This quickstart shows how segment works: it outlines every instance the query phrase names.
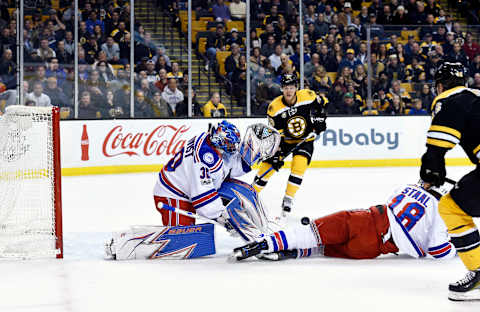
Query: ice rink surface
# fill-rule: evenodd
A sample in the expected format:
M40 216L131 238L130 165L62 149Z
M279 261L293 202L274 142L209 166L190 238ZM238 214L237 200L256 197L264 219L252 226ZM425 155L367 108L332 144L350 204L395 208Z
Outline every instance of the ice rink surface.
M160 225L160 217L153 207L152 190L157 174L105 175L63 178L63 210L65 255L64 260L0 261L0 312L19 311L82 311L201 311L423 311L480 311L480 303L454 303L447 300L447 284L463 277L466 271L459 259L443 261L389 255L373 260L345 260L321 257L272 263L253 260L240 263L227 263L227 256L233 248L243 243L239 240L229 237L223 229L216 229L217 256L208 258L187 260L139 261L103 261L103 244L112 231L127 229L131 225ZM391 191L403 183L415 183L418 179L418 167L389 168L311 169L307 171L302 187L297 194L293 219L289 222L297 222L303 216L318 217L343 209L366 208L386 201ZM278 215L289 171L285 169L273 177L261 196L272 215ZM448 167L449 178L457 179L473 168L467 167ZM251 173L242 179L250 183L253 178Z

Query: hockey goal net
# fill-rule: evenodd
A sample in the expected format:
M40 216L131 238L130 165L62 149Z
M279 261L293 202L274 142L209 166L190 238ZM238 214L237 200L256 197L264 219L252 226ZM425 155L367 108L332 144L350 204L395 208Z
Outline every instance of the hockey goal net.
M8 106L4 115L0 117L0 258L16 258L63 257L61 198L60 147L59 130L59 112L57 107L42 107Z

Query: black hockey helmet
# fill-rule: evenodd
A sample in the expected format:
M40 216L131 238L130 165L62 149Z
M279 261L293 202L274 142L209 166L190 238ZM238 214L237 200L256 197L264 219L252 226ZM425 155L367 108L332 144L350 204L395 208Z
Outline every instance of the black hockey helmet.
M445 90L447 90L459 86L465 86L466 82L466 70L464 66L459 62L451 63L453 62L445 62L440 65L435 73L435 84L442 83Z
M281 78L281 86L283 87L289 85L293 85L297 86L298 82L297 76L294 74L290 74L286 73L288 74L283 74Z

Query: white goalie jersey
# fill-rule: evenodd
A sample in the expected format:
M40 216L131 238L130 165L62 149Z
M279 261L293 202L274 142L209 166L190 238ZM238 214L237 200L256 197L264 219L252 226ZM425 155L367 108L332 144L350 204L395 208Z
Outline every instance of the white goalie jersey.
M450 242L446 227L438 212L438 200L424 189L416 185L410 185L410 184L396 190L394 194L389 198L388 205L388 216L390 224L391 234L396 245L401 253L407 254L416 258L430 256L437 259L454 257L456 252L453 246Z
M219 217L224 209L223 204L217 192L224 180L228 177L237 177L243 175L251 170L250 166L244 162L238 152L231 155L221 154L208 143L206 131L201 134L190 139L184 148L177 153L162 169L159 173L157 181L154 188L154 195L156 196L182 200L191 202L197 213L203 216L211 219Z

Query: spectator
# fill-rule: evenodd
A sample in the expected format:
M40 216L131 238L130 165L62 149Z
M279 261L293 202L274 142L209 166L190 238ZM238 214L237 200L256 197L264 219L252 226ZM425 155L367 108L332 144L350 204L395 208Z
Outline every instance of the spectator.
M226 59L225 62L225 70L227 74L227 78L230 80L232 79L232 75L238 65L240 56L240 49L238 45L237 44L233 44L231 48L232 52Z
M66 51L65 46L65 41L59 41L57 44L57 48L55 52L57 58L59 63L62 64L72 64L73 62L73 55Z
M244 45L241 37L239 36L238 31L236 28L232 28L231 31L230 35L227 39L226 42L226 46L229 46L231 50L231 46L236 43L239 47Z
M176 112L177 108L178 105L183 102L184 98L184 96L182 92L178 89L177 88L177 80L174 78L169 78L168 80L168 84L164 89L163 94L162 92L162 97L169 106L173 114L173 116L177 116Z
M371 53L371 59L372 73L374 78L377 79L379 78L380 73L384 71L385 67L383 63L379 62L377 59L377 54L373 53ZM365 67L365 71L368 71L368 65L367 63L363 66Z
M256 30L252 30L251 33L251 46L253 49L257 48L261 49L262 45L262 41L261 40L258 36Z
M148 60L147 62L146 69L146 73L148 81L153 84L154 83L158 80L159 80L159 76L156 70L155 69L155 64L153 60Z
M101 50L105 52L108 63L109 62L113 64L118 64L118 63L120 59L120 50L119 46L115 41L114 43L113 37L109 36L108 35L106 42L101 45Z
M453 62L459 62L463 64L464 66L468 66L468 60L459 42L455 42L453 46L453 50L450 54L446 56L446 61Z
M99 80L106 85L110 84L112 81L116 79L113 71L110 67L108 63L105 61L100 61L96 63L95 69L97 69L99 73Z
M44 65L40 65L36 67L35 74L33 78L33 79L35 82L39 82L43 85L41 86L45 86L47 78L46 75L46 68Z
M232 20L244 20L246 15L246 3L242 1L238 0L232 0L234 1L230 3L229 10L230 11Z
M154 113L151 105L147 99L146 100L146 96L142 90L137 90L136 93L134 106L135 108L135 117L138 118L152 118L154 117Z
M156 52L156 48L155 44L151 41L151 33L147 32L146 31L143 41L137 41L135 45L135 62L138 63L140 59L141 60L145 58L147 59L151 59Z
M51 48L50 48L48 43L48 39L45 38L40 40L40 46L37 50L37 52L42 61L46 61L48 59L56 56L56 55L55 51Z
M109 90L106 93L106 98L102 113L101 111L101 114L103 118L116 118L121 117L125 114L124 113L123 107L119 106L114 100L114 95L113 91Z
M388 94L386 95L392 99L396 96L398 96L402 102L403 103L409 103L411 102L411 98L409 94L404 90L406 89L401 88L401 84L400 81L397 80L392 82L392 86L390 89Z
M319 57L319 61L320 65L324 66L328 73L329 72L336 72L337 70L338 64L334 56L328 51L328 47L326 44L322 44L320 51Z
M359 107L356 104L354 100L353 94L348 92L344 95L343 99L343 103L340 105L338 113L344 115L359 115L360 113Z
M315 27L320 37L322 37L326 35L329 29L329 24L325 21L325 17L323 13L319 13L315 22Z
M355 51L352 49L348 49L346 52L346 56L341 62L339 65L338 70L340 72L342 71L344 67L348 67L349 68L353 71L357 65L361 65L361 62L357 59L355 57Z
M398 62L398 58L396 54L392 54L389 58L386 69L386 72L389 80L404 80L405 76L405 72L403 64Z
M89 35L88 36L88 40L82 47L85 51L85 59L88 64L93 64L98 56L98 54L100 50L100 46L99 46L97 41L95 35L91 34Z
M222 21L226 23L227 21L231 20L231 16L229 8L225 5L223 0L217 0L215 5L214 3L212 9L212 13L217 21Z
M158 59L161 57L163 57L167 66L171 66L170 58L169 58L167 54L165 54L165 48L162 46L156 48L156 53L152 58L153 62L156 64ZM159 70L157 69L156 69L157 71Z
M96 108L95 106L91 101L90 93L87 91L83 91L81 95L80 101L79 103L78 118L81 119L95 119L99 117L101 115L97 106Z
M208 71L210 64L214 64L216 56L217 51L225 51L226 39L224 32L224 27L221 23L216 26L216 32L210 34L207 40L206 51L207 56L208 60L204 70ZM221 2L224 0L216 0Z
M469 69L469 74L472 78L476 73L480 73L480 54L477 54L473 59L471 65Z
M422 107L427 108L428 112L431 112L431 104L433 103L434 97L434 96L428 84L423 84L422 87L419 97L422 102Z
M474 89L480 89L480 73L475 73L475 74L473 78L473 82L470 87Z
M282 49L281 45L277 44L275 47L274 53L269 56L270 63L276 71L278 71L277 70L281 64ZM285 56L286 58L286 55Z
M266 43L268 41L268 37L271 36L275 37L274 38L274 41L277 42L280 40L278 33L275 30L274 26L271 24L267 24L265 27L265 32L263 32L260 36L262 43Z
M99 19L97 19L97 16L96 11L92 10L89 15L89 17L86 21L85 23L86 23L87 30L90 34L94 34L94 29L97 25L101 27L101 31L103 32L105 31L104 22Z
M129 84L125 84L119 89L114 93L114 102L116 106L116 117L122 118L126 118L130 116L130 86Z
M250 7L251 17L257 21L263 21L269 9L269 3L264 3L263 0L256 0L252 2Z
M377 24L377 18L376 14L372 13L370 13L369 16L369 24L371 33L371 37L373 37L377 36L382 39L383 37L384 39L384 27L381 25ZM363 28L363 30L362 39L366 40L366 28Z
M274 26L278 23L280 17L282 17L282 15L280 14L278 14L278 6L276 5L272 5L270 9L270 14L267 14L264 19L263 22L264 25L271 24Z
M155 91L153 97L152 102L152 106L154 113L156 117L164 118L173 117L173 111L172 113L170 106L163 99L160 91Z
M47 65L48 67L46 71L46 77L52 77L52 76L57 78L57 83L61 88L66 78L66 71L62 68L60 68L58 59L56 57L52 57L54 58L49 59Z
M388 115L404 115L405 113L405 105L403 101L402 102L401 97L395 94L392 98L392 103L388 108L385 113Z
M49 97L44 93L43 92L43 86L41 82L37 81L33 83L33 92L27 94L25 101L33 101L37 107L44 107L51 106L51 102L50 97Z
M466 38L465 42L463 46L463 50L468 59L473 60L475 56L480 54L480 47L477 43L473 41L473 37L472 33L468 32L466 36Z
M159 72L159 78L155 83L155 87L162 93L165 87L168 83L167 73L165 69L161 69Z
M218 92L214 92L216 93L213 93L211 98L202 108L203 116L206 117L227 117L228 115L226 107L220 102L220 96Z
M316 67L315 72L310 82L310 85L311 89L315 91L316 93L327 94L330 89L332 85L332 83L324 67L320 65Z
M0 62L0 77L2 82L6 85L7 89L15 89L16 85L16 65L12 60L12 51L9 49L5 49L2 58Z
M245 105L246 93L246 67L247 69L246 61L246 57L245 55L241 55L239 59L239 62L232 76L232 83L233 91L232 93L236 96L239 101L240 106L241 105Z
M172 66L171 73L170 71L167 75L167 78L174 78L180 81L182 81L184 77L183 72L180 71L179 64L175 62L171 64L173 65Z
M269 35L267 40L265 44L264 43L261 50L261 54L267 58L275 52L275 46L276 46L274 37L273 35Z
M113 31L110 35L111 36L113 36L114 41L118 43L126 42L130 42L130 33L126 30L126 26L124 21L120 21L118 25L118 28ZM126 36L128 33L129 37L127 39Z
M417 98L418 99L414 99L413 103L413 107L409 109L408 115L428 115L428 113L422 106L422 100Z
M64 93L63 90L58 87L57 82L57 78L54 76L52 76L47 79L47 84L45 89L44 90L45 95L47 95L50 99L51 105L59 107L70 107L69 102L70 102Z
M315 70L318 66L320 66L319 60L319 56L317 53L313 53L311 56L311 60L305 64L304 65L304 73L305 77L309 80L311 79Z

